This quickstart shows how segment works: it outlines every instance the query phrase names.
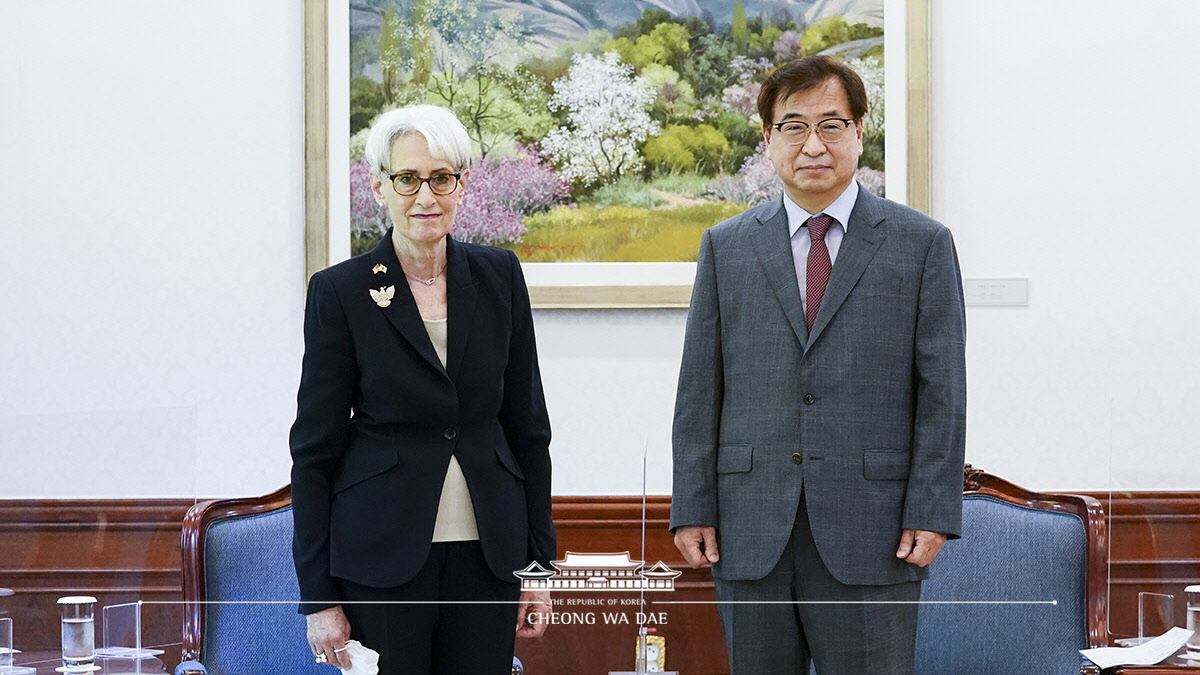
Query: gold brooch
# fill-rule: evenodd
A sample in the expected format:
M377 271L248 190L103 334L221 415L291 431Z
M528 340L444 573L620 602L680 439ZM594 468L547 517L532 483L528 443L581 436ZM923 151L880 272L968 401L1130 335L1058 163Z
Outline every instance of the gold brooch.
M387 267L381 263L379 263L374 266L372 270L374 274L385 273L387 272Z
M372 298L381 308L385 308L389 306L394 295L395 290L395 286L389 286L385 288L381 287L378 291L371 288L369 291Z

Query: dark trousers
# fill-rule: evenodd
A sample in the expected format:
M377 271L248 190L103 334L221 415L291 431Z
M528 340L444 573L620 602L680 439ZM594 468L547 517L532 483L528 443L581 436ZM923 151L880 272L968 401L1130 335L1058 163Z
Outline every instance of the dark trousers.
M487 567L479 541L434 543L427 561L414 579L395 588L372 588L340 579L345 604L343 608L351 625L351 638L380 653L380 675L510 675L513 654L519 587L515 576L512 583L501 581ZM469 605L444 601L472 601ZM356 600L381 604L355 604Z
M819 675L910 675L913 671L920 581L880 586L853 586L840 583L828 571L816 549L802 497L791 537L776 567L763 579L751 581L715 580L719 611L727 644L732 675L810 675L810 660Z

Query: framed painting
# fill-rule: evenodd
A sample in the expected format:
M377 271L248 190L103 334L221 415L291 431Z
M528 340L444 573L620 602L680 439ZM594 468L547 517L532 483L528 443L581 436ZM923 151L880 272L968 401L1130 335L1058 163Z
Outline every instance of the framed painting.
M570 0L550 5L512 0L305 0L306 253L308 274L363 250L387 228L386 219L370 197L362 148L371 119L380 112L409 103L432 103L452 108L467 127L477 152L468 193L456 220L454 237L509 248L521 259L535 309L687 308L702 230L780 192L778 180L762 155L760 124L754 105L761 79L779 64L801 55L823 53L845 61L863 75L871 102L858 178L866 188L928 212L930 200L928 0L867 0L787 6L750 0L706 3L700 13L674 15L638 0L609 0L600 13L596 0Z

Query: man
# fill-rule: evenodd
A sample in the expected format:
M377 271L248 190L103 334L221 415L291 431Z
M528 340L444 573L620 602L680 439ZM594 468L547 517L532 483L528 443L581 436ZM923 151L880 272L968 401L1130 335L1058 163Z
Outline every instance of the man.
M758 102L768 155L784 186L784 197L753 208L706 231L701 243L673 422L674 483L671 525L678 548L692 566L712 566L732 673L808 674L811 659L820 674L912 673L920 581L946 539L959 536L965 425L965 321L959 268L949 230L921 213L870 194L854 181L868 100L858 74L831 58L817 56L785 64L765 81Z

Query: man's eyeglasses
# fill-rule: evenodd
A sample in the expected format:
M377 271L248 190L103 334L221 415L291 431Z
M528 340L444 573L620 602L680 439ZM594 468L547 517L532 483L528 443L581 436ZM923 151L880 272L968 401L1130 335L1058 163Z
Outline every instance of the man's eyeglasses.
M461 177L461 173L436 173L424 179L413 173L398 173L389 175L389 179L396 193L401 196L411 196L419 193L422 183L427 183L434 195L446 195L454 192L458 185Z
M841 140L846 132L854 123L854 119L828 118L812 124L796 120L791 120L770 125L779 132L788 143L795 145L802 144L808 139L812 127L816 127L818 137L825 143L835 143Z

